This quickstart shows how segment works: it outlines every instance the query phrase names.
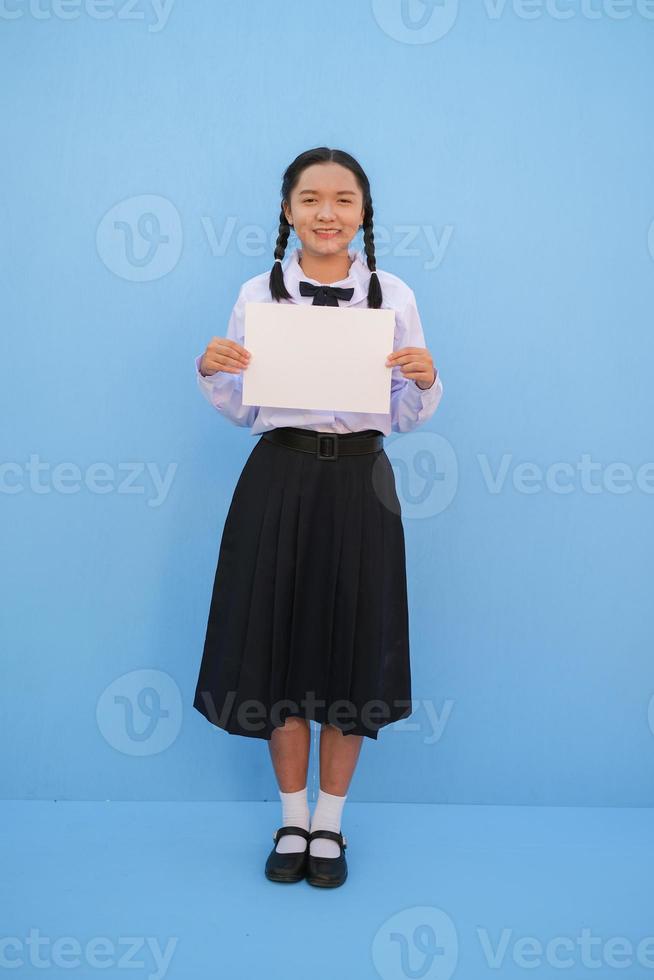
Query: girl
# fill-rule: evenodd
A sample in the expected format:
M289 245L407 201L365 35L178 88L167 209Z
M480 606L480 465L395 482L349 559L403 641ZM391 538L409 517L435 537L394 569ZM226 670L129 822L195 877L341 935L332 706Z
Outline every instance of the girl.
M223 530L194 705L211 723L230 733L267 739L282 804L282 824L273 836L276 845L266 860L265 875L276 882L306 881L325 888L341 885L348 876L340 818L364 736L376 740L379 728L412 713L404 533L392 467L383 447L384 434L413 430L432 416L442 396L442 383L426 346L413 291L396 275L376 269L370 184L360 164L345 151L320 147L300 154L283 173L279 230L272 269L246 281L241 288L224 338L214 337L195 361L198 385L211 404L230 421L260 435L238 479ZM249 301L394 309L396 322L394 348L385 364L391 369L390 412L383 415L242 405L242 374L252 359L244 346L244 304ZM311 718L320 724L320 791L312 820L306 800ZM282 264L291 229L301 243ZM348 246L361 227L365 249L357 253Z

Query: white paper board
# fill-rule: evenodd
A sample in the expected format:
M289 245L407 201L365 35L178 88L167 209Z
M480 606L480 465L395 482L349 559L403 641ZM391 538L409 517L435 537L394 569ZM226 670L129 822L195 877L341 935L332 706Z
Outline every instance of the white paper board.
M395 314L392 309L368 309L290 304L245 302L244 346L252 353L250 363L243 373L242 401L244 405L370 413L389 413L390 407L391 367L384 363L393 349Z

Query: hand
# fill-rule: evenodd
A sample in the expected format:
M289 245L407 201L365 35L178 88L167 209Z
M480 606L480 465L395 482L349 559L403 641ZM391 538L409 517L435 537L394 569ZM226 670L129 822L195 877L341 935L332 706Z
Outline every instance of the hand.
M434 366L430 352L427 348L409 347L404 347L390 354L387 359L386 366L400 366L404 377L414 380L422 390L432 387L436 380L437 370Z
M204 377L222 371L229 373L239 373L248 366L251 355L245 348L236 342L227 338L213 337L208 345L200 363L200 372Z

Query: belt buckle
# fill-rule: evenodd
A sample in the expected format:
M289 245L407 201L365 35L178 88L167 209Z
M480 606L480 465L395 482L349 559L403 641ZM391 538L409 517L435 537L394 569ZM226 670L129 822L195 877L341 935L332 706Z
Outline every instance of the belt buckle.
M333 459L337 459L338 455L338 442L336 434L319 434L317 440L317 458L326 460ZM328 454L322 451L323 440L332 440L332 450Z

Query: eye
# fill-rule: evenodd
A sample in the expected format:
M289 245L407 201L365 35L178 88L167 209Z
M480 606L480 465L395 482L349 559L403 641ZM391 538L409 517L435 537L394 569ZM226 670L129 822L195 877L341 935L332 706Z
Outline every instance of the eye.
M313 197L309 198L306 198L302 199L302 203L311 203L317 200ZM348 204L348 205L352 203L349 199L342 199L338 199L340 203Z

